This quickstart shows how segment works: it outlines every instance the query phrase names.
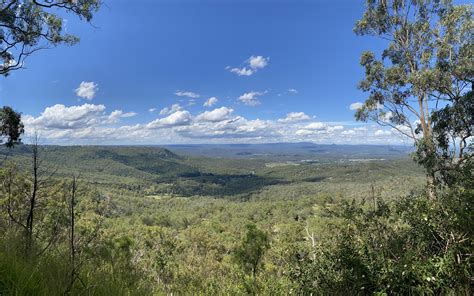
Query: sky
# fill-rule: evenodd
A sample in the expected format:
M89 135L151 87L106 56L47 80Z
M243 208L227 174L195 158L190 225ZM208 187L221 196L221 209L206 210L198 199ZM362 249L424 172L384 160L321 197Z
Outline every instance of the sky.
M90 24L81 21L71 14L63 15L66 32L80 37L80 43L71 47L63 46L37 52L25 61L24 68L0 79L0 104L11 106L22 113L27 132L37 131L44 143L65 145L84 144L155 144L307 142L334 144L406 144L407 140L373 123L361 123L354 120L355 108L368 96L355 87L365 74L358 61L361 53L369 49L379 53L385 45L384 41L371 37L356 36L351 30L364 11L364 0L252 0L135 0L107 0Z

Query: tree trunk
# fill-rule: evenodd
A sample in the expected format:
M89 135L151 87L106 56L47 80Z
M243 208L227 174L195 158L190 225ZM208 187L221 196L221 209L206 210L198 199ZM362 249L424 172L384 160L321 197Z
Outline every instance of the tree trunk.
M38 188L38 161L37 146L33 145L33 187L32 192L30 196L30 201L28 214L26 224L26 232L27 230L26 239L27 239L26 244L26 253L29 253L32 245L33 235L34 217L34 213L36 205L36 201Z
M76 256L75 233L75 214L76 216L75 208L76 204L77 182L77 178L73 177L71 185L71 193L69 207L69 216L70 222L69 220L70 232L69 242L70 252L70 280L65 294L70 294L73 288L74 283L76 278Z
M32 145L32 188L33 186L31 193L29 197L29 208L27 217L26 222L26 247L25 249L27 257L30 253L33 242L34 222L34 217L40 184L39 177L39 170L40 166L39 157L39 138L36 133L33 138Z
M429 172L427 176L427 193L429 198L434 200L437 196L436 191L435 177L433 172Z
M436 157L436 153L433 140L431 126L431 121L428 109L427 95L425 94L419 96L418 99L420 115L420 123L422 128L423 134L424 145L426 146L425 151L426 155L424 157L428 159ZM429 163L425 167L427 171L427 194L430 199L436 199L436 184L435 175L434 171L433 164Z

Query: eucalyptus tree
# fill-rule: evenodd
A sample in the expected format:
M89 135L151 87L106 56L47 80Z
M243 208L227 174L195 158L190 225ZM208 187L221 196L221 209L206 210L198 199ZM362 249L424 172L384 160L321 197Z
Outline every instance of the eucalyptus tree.
M3 62L0 66L0 74L7 75L12 71L22 67L25 59L33 53L39 50L62 44L72 45L79 41L78 37L64 32L64 21L61 15L67 12L72 13L88 22L92 19L93 13L100 7L100 0L0 0L0 57Z
M364 104L356 113L356 119L363 121L370 120L389 127L414 141L417 148L416 158L427 170L428 195L436 198L437 175L447 166L440 165L440 155L445 155L448 150L450 157L443 157L444 163L449 160L451 164L461 162L469 152L467 148L472 142L472 117L463 106L472 104L472 95L468 95L472 90L474 67L474 26L472 18L472 5L455 5L449 0L366 0L366 12L353 29L357 35L372 35L387 41L387 45L378 59L373 51L367 51L362 54L360 62L365 69L365 77L359 84L359 88L369 94ZM449 108L449 118L460 120L456 123L449 120L446 112L438 113L441 108ZM449 126L441 129L441 121Z

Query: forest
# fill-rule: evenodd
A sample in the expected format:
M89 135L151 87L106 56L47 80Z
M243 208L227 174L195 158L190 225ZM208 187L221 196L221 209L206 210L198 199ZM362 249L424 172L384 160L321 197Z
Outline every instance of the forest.
M0 295L473 295L473 237L474 168L473 154L474 102L474 55L472 5L460 5L447 1L367 0L364 14L354 27L356 35L369 35L382 39L387 45L380 58L370 50L361 54L360 63L366 73L358 87L367 94L367 100L355 112L356 120L390 127L410 140L411 145L328 145L309 142L246 144L145 145L61 145L43 144L40 132L27 133L22 113L6 105L0 110L0 131L2 139L0 150ZM99 0L73 1L0 1L0 58L4 61L0 74L7 76L22 66L23 57L33 54L41 43L74 45L79 39L62 31L62 21L50 9L68 11L88 23L102 4ZM24 45L17 57L11 48Z

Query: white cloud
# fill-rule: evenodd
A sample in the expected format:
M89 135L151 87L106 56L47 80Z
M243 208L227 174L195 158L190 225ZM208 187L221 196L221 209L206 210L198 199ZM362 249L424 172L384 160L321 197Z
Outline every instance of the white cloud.
M292 142L309 141L317 143L356 144L384 144L391 143L396 144L403 143L403 139L396 137L397 132L374 125L355 125L351 123L323 122L315 121L303 112L289 112L285 118L268 120L254 119L248 119L235 114L235 110L228 107L217 108L194 115L178 106L170 106L163 116L152 121L139 123L141 118L136 118L138 122L131 125L120 125L120 120L126 117L132 117L137 113L118 110L108 113L104 105L85 104L77 106L66 106L58 104L47 108L39 116L24 115L23 120L28 133L36 129L40 132L41 137L51 144L134 144L195 143L227 143Z
M251 56L248 60L248 62L251 68L255 70L260 69L262 69L268 65L269 59L268 57L266 58L262 56Z
M303 129L299 129L301 130L297 130L295 134L299 136L307 136L316 134L314 132L314 131Z
M332 133L337 132L345 128L341 125L337 125L333 126L326 123L320 122L313 122L304 126L300 129L296 130L295 134L298 136L314 136L329 135Z
M207 100L206 101L203 105L205 107L210 107L214 105L218 102L218 99L216 97L212 97Z
M285 118L281 119L278 119L278 122L287 123L293 122L297 122L306 121L311 119L311 117L307 115L303 112L291 112L287 114Z
M391 132L387 130L383 130L379 129L380 130L375 131L374 135L377 136L384 136L391 135Z
M264 68L267 66L270 59L269 57L257 56L253 56L253 55L245 61L246 66L242 67L243 68L235 67L231 67L229 66L225 68L230 71L230 72L238 75L239 76L250 76L252 75L259 70Z
M356 103L352 103L349 108L354 111L358 110L362 108L364 104L360 102L354 102Z
M95 95L98 90L98 84L97 84L93 82L88 82L82 81L79 86L79 87L75 89L75 91L76 95L84 99L91 100L95 97Z
M133 112L125 112L125 113L121 110L115 110L108 116L107 121L109 123L117 123L119 122L121 118L128 118L133 117L137 115L137 113Z
M198 115L196 118L197 121L216 122L222 121L228 119L234 110L226 107L220 107L222 108L218 108L211 111L206 111Z
M155 108L150 108L148 111L151 113L155 112L157 109Z
M41 115L35 118L27 115L23 119L26 126L41 129L45 128L48 129L79 129L97 124L101 122L106 108L104 105L84 104L80 106L75 106L67 107L61 104L57 104L46 108L41 114Z
M181 126L190 124L192 120L191 114L187 111L177 111L164 118L158 119L157 119L147 124L147 128L153 129L169 127L177 126Z
M260 92L253 91L242 94L238 99L246 105L251 106L255 106L260 104L260 102L258 99L258 97L263 95L267 92Z
M328 126L328 131L330 132L343 130L344 128L345 127L341 125L338 125L334 126Z
M23 122L28 132L33 130L46 131L53 135L70 134L73 130L76 135L82 130L94 127L98 127L110 124L116 124L123 118L128 118L138 115L134 112L124 112L121 110L116 110L107 115L105 111L106 107L103 105L85 104L77 106L72 106L68 107L61 104L57 104L46 108L37 118L30 115L25 115L23 118Z
M324 123L320 122L314 122L305 126L304 128L310 130L326 130L328 127L328 125Z
M179 104L174 104L169 107L166 107L160 110L159 114L162 115L168 115L174 113L183 109Z
M245 68L230 68L229 70L230 72L238 75L239 76L250 76L255 72L251 69L250 69L243 67Z
M350 136L358 134L355 132L357 131L355 131L351 129L352 130L346 130L341 133L341 135L346 136Z
M184 97L195 98L193 99L198 98L201 96L198 94L193 92L187 91L176 91L175 94L177 96Z
M248 139L266 139L279 137L281 136L276 130L273 122L258 119L252 120L248 120L240 116L235 116L237 117L217 122L196 122L192 125L176 128L176 132L183 137L191 139L221 139L225 140Z
M289 91L288 92L293 94L297 94L299 92L295 89L291 88L287 90Z

